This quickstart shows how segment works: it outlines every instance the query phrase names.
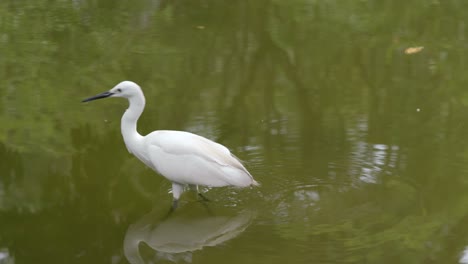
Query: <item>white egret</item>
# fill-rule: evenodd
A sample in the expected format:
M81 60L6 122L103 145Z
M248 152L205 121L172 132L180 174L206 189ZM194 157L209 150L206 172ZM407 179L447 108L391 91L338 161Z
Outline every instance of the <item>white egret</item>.
M123 81L108 91L83 100L85 102L110 97L120 97L127 98L129 102L129 107L122 116L121 123L121 131L127 150L149 167L172 182L173 208L175 209L185 186L196 189L199 195L205 199L198 190L199 185L211 187L233 186L240 187L255 186L259 185L238 159L224 146L201 136L191 133L182 131L160 130L155 131L145 136L140 135L137 130L137 121L145 108L145 97L139 85L130 81Z

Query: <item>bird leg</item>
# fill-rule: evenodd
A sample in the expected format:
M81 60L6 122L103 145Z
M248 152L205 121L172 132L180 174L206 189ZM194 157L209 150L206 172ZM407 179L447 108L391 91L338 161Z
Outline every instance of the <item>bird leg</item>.
M200 199L201 202L209 214L213 216L214 215L210 208L209 207L207 202L211 201L199 191L198 185L189 185L189 188L192 190L197 192L198 197L202 198Z
M211 201L199 191L199 189L198 185L189 185L190 189L191 189L197 192L198 196L202 199L202 201L206 202Z
M199 191L198 196L205 202L209 202L210 200L205 196L201 193Z
M180 197L183 192L184 186L180 184L176 183L172 183L172 187L173 201L172 206L170 211L172 212L173 211L178 207L178 202Z
M171 208L173 212L178 206L178 200L173 200L173 201Z
M173 200L172 206L170 208L167 214L163 219L164 220L166 220L175 210L178 206L178 200Z

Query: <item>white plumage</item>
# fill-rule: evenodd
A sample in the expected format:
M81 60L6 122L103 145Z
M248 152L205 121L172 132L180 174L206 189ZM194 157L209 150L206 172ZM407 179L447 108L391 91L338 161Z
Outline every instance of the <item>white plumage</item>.
M122 116L121 125L121 131L128 150L149 167L156 171L172 182L172 189L174 200L174 207L178 206L177 202L186 185L199 189L198 185L213 187L232 186L240 187L255 186L259 185L238 159L224 146L208 139L189 132L165 130L155 131L145 136L141 136L137 131L137 121L145 107L145 98L141 89L135 82L123 81L107 92L82 100L86 102L107 97L121 97L129 99L129 107Z

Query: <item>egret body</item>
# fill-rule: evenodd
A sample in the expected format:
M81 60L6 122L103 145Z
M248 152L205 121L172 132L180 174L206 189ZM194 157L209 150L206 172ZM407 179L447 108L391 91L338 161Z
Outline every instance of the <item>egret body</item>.
M211 187L233 186L240 187L255 186L259 185L238 159L224 146L201 136L191 133L182 131L160 130L155 131L145 136L140 135L137 130L137 121L145 108L145 97L139 85L130 81L123 81L108 91L86 99L81 102L85 102L110 97L120 97L127 98L129 102L129 107L122 116L121 123L121 131L127 150L149 167L172 182L173 205L174 209L186 185L198 189L199 185Z

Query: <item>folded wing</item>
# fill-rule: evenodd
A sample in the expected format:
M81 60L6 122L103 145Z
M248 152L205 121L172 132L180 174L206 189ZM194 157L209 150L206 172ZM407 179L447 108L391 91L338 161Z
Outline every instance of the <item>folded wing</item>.
M238 159L230 153L228 149L222 145L200 136L191 133L179 131L166 131L155 131L146 137L147 154L154 168L161 174L173 182L184 184L191 184L215 187L233 185L231 186L245 187L251 185L258 185L251 175Z

